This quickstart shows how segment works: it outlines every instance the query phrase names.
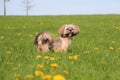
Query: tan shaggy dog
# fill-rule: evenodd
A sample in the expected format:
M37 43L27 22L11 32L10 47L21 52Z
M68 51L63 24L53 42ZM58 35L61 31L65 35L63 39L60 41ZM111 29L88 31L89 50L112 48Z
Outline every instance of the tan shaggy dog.
M38 46L37 47L38 51L44 52L48 52L49 50L50 41L52 40L52 37L50 33L46 31L44 31L42 32L36 35L38 36L35 37L34 44Z
M52 38L50 33L45 31L41 33L38 34L35 39L34 43L38 46L38 50L44 52L46 52L50 50L55 51L66 52L68 49L71 43L72 37L76 35L80 32L80 28L78 26L71 24L66 24L62 26L58 31L60 33L60 37L56 38Z
M58 31L60 33L60 37L57 38L53 38L50 45L51 46L50 49L52 50L56 50L62 52L66 52L70 46L71 42L73 36L77 35L80 31L80 28L78 26L71 24L66 24L62 26Z

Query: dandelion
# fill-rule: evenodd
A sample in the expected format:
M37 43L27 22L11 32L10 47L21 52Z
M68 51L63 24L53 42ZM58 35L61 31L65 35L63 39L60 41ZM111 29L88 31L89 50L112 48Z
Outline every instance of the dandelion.
M21 75L19 74L14 74L13 78L14 77L16 80L20 80L19 79Z
M44 59L48 60L50 58L47 56L45 56Z
M90 51L86 51L83 53L88 54L90 53Z
M23 28L24 29L27 27L24 25Z
M74 60L78 60L78 55L74 55L73 58Z
M8 61L5 63L8 65L12 64L12 62Z
M41 21L40 25L44 25L43 21L42 23Z
M41 55L37 55L36 58L37 59L43 58L42 57Z
M34 78L34 76L30 74L28 74L24 77L28 79Z
M16 34L19 36L21 36L21 33Z
M42 78L42 80L52 80L52 75L47 74L49 75L44 75Z
M56 59L53 57L50 58L51 62L52 61Z
M69 59L73 59L73 57L71 56L69 56Z
M14 72L15 71L19 69L17 67L13 67Z
M40 76L40 77L44 75L43 72L37 70L36 72L35 70L35 76L38 76L36 77Z
M112 41L112 44L115 44L115 41Z
M0 36L0 39L4 39L4 36Z
M63 72L64 74L68 74L70 73L66 70L64 70Z
M57 37L59 35L54 33L52 35L53 37Z
M54 77L53 75L53 80L66 80L66 78L64 76L60 75L55 75Z
M32 37L32 34L29 34L29 37Z
M58 64L54 63L53 63L49 65L53 68L58 68Z
M8 29L11 29L10 25L9 27L8 25Z
M11 55L12 54L11 51L7 51L6 53L7 55Z
M120 50L120 48L117 49Z
M100 49L96 47L96 48L93 49L96 51L98 51Z
M60 52L58 50L54 50L55 53Z
M44 67L43 64L38 64L36 68L36 69L40 69Z
M113 50L114 48L113 47L109 47L109 50Z
M116 30L119 30L119 27L116 27Z
M69 59L72 60L78 60L78 55L73 55L75 56L69 56Z
M39 32L35 32L35 35L39 34L37 33Z

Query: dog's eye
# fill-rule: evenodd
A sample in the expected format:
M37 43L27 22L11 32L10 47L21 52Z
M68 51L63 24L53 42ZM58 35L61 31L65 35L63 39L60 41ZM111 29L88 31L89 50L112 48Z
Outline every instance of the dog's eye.
M68 30L69 30L69 28L65 29Z
M42 44L46 44L48 40L49 39L43 39L42 42Z

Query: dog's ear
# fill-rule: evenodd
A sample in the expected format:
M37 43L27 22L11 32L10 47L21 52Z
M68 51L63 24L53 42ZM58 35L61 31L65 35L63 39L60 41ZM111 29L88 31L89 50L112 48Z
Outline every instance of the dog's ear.
M78 26L74 25L76 32L77 35L80 31L80 28Z
M47 40L51 41L52 39L51 33L49 32L45 32L45 34L44 35Z
M34 40L34 44L37 45L38 45L38 38L41 34L42 33L38 33L35 38Z
M36 36L34 42L35 45L38 45L38 39L37 41L38 37L39 36Z
M64 30L66 25L64 25L58 29L58 31L62 36L64 34Z

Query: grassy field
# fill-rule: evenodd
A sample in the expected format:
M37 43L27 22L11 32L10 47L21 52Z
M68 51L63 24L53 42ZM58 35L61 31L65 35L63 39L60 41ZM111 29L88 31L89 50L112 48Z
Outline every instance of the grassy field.
M81 16L36 16L32 17L32 16L28 17L22 16L24 17L0 17L0 80L120 80L120 15L83 15ZM58 37L59 35L57 31L59 27L60 27L64 24L68 24L66 23L71 23L75 24L79 26L81 30L80 34L79 34L73 38L71 46L68 52L67 53L55 52L51 52L45 53L37 52L36 46L33 43L35 37L38 32L46 30L50 32L51 32L54 37Z

